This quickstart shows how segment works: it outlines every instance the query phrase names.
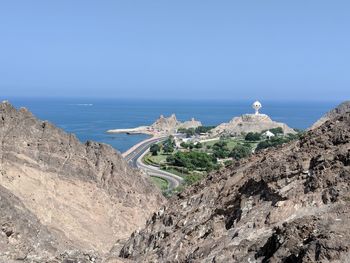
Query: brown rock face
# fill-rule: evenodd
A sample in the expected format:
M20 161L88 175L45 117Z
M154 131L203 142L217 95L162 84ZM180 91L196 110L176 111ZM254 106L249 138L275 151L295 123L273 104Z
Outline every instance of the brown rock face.
M120 251L120 256L139 262L315 262L350 262L350 113L345 113L309 132L300 140L284 146L264 151L218 172L211 174L203 181L186 190L175 197L161 210L148 220L146 228L141 231L135 232Z
M235 136L240 135L243 133L254 132L262 132L274 128L278 128L276 127L282 128L284 134L293 133L291 134L297 133L293 129L289 127L284 123L277 122L272 120L268 115L262 114L254 115L256 114L245 114L238 117L234 117L231 121L227 123L223 123L219 125L211 131L212 136L225 135L231 135Z
M120 154L108 145L92 142L80 143L74 135L68 134L49 123L40 121L25 109L17 110L8 103L1 103L0 108L0 221L0 262L10 262L21 258L28 262L49 262L56 258L57 262L61 262L66 258L74 257L82 262L92 262L109 251L115 243L127 237L134 231L145 224L146 219L163 201L162 196L145 177L127 166ZM83 251L89 251L88 256Z
M323 116L316 122L314 123L310 129L314 129L320 126L324 123L329 120L337 117L345 113L350 111L350 101L346 101L342 103L335 108L328 112Z

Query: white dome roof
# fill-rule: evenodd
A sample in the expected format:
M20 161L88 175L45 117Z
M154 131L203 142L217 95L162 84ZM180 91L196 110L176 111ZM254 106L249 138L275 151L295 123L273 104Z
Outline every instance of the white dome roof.
M255 114L258 115L259 114L259 110L262 106L260 102L259 101L255 101L252 105L252 107L255 111Z
M257 107L261 107L262 106L260 102L259 101L255 101L252 106L253 106L253 108Z

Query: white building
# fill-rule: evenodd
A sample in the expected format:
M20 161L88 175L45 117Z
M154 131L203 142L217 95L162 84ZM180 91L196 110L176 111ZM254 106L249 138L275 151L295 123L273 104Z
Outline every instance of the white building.
M274 134L270 131L269 130L265 132L264 131L263 136L264 136L269 139L270 139L270 138L275 136L275 134Z

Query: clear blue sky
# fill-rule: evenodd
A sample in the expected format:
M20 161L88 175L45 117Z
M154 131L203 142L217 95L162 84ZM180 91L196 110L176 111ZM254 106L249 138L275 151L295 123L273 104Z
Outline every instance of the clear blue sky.
M186 98L191 97L210 99L282 99L343 100L350 98L350 1L309 0L277 1L257 1L153 0L128 1L108 0L42 0L9 0L0 2L0 96L66 96L149 98Z

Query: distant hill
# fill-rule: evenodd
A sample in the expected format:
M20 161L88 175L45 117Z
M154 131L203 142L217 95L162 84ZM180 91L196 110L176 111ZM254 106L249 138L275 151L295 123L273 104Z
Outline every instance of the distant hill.
M294 130L284 123L276 122L271 119L268 115L264 114L259 114L257 115L253 114L245 114L239 117L235 117L228 123L223 123L214 128L211 132L214 136L223 135L231 135L235 136L240 135L243 133L254 132L260 132L274 128L280 127L285 134L292 133L296 133Z
M128 167L122 156L110 146L90 141L84 144L78 141L74 135L68 134L46 121L37 120L25 107L17 111L8 101L0 104L0 234L0 262L62 262L99 262L98 258L107 253L115 243L129 236L132 232L145 224L146 218L163 203L163 197L144 175Z
M350 101L346 101L342 103L335 108L328 112L323 116L316 122L314 123L310 129L314 129L320 126L325 122L328 120L338 116L346 112L349 112L350 110Z

